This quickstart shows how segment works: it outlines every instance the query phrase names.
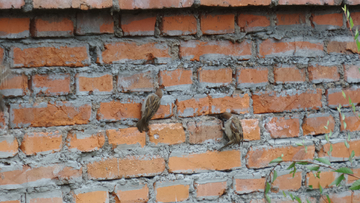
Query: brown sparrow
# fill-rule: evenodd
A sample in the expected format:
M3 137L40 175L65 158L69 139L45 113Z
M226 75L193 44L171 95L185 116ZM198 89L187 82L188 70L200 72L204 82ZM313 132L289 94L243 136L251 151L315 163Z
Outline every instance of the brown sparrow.
M219 149L220 152L223 148L224 148L234 143L239 143L239 146L243 141L243 131L242 126L240 121L237 117L232 115L231 113L226 112L222 114L222 116L223 118L228 119L224 124L224 128L222 128L229 140L229 142L224 146Z
M159 108L161 99L163 94L161 89L158 88L155 93L152 93L146 97L146 98L142 105L141 112L141 118L138 122L136 126L141 133L143 130L147 131L149 130L148 125L149 122Z

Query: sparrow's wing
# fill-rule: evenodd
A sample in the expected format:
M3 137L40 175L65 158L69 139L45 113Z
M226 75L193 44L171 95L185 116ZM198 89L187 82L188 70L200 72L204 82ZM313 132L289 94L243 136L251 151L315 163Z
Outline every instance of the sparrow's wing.
M154 94L147 98L145 105L145 108L143 112L142 118L146 121L148 121L152 118L159 108L160 104L160 98L156 95Z
M232 119L231 126L230 126L233 133L241 133L242 135L242 127L240 121L237 117L233 117Z

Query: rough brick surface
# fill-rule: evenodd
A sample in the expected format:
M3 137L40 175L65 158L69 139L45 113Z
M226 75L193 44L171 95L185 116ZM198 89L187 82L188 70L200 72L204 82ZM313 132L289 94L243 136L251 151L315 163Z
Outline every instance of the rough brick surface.
M28 18L7 18L4 17L0 18L0 38L8 38L12 39L25 38L30 36L30 19ZM1 6L1 2L0 4Z
M122 74L117 77L117 84L118 88L124 92L129 91L145 91L149 92L154 90L154 80L151 75L151 72L143 72L145 73L129 74Z
M340 79L340 75L336 66L323 66L316 64L317 65L309 66L308 68L309 76L309 80L314 83L328 82L332 82L337 81Z
M235 29L234 27L235 22L234 21L235 16L232 14L219 15L213 14L207 14L201 16L201 20L200 22L201 26L201 30L203 34L219 34L234 33Z
M153 124L149 126L149 130L150 129L148 133L150 142L156 144L156 145L161 144L170 144L168 145L179 144L185 142L186 138L185 132L183 127L181 123L172 123L168 124Z
M74 24L70 17L64 16L54 16L48 15L50 16L44 16L36 17L33 21L33 26L31 32L32 36L35 37L69 37L73 36L74 32Z
M197 195L197 199L212 199L217 198L222 195L226 192L227 184L225 181L214 182L212 181L207 181L205 182L198 182L195 184Z
M334 132L335 125L335 121L333 117L331 115L325 114L311 114L313 115L308 115L304 120L303 125L302 123L303 135L316 135L328 133L331 131ZM325 125L329 129L324 128ZM327 122L329 122L329 125L327 126Z
M290 174L286 173L282 175L280 173L277 178L273 183L273 189L276 188L276 190L282 191L287 190L294 191L299 190L302 184L302 177L301 172L296 172L293 178L293 174Z
M305 24L306 22L305 17L305 13L303 12L301 13L290 13L292 14L286 13L279 13L275 16L277 17L276 25L280 26L283 25L298 25Z
M5 96L21 96L25 95L28 89L28 77L24 75L10 75L5 82L0 85L0 89L1 93Z
M0 158L6 158L15 156L18 152L18 143L17 139L13 136L9 135L4 136L0 137Z
M3 64L4 58L4 53L5 53L4 49L0 47L0 65Z
M338 88L334 88L328 89L326 93L328 102L328 105L333 108L335 108L339 106L340 103L343 106L349 106L349 102L348 98L350 97L353 103L355 104L360 103L360 89L356 87L352 87L354 88L342 89ZM346 97L345 99L343 96L342 91L345 93Z
M96 34L113 33L114 31L114 22L112 16L109 14L105 14L107 15L100 13L96 14L87 12L83 13L82 12L77 14L77 25L75 30L76 34L80 35L91 34Z
M123 103L118 101L112 101L108 102L104 102L100 103L100 107L97 112L97 119L103 121L107 120L108 121L112 121L128 119L140 119L141 115L141 105L140 103L132 102Z
M192 98L190 97L186 97L180 98L176 100L177 112L180 117L191 117L196 116L205 115L210 113L209 104L210 104L209 99L209 97L205 95L197 95Z
M351 194L353 193L350 191L345 191L347 192L343 192L335 194L329 194L330 200L332 202L338 202L347 203L358 202L355 200L360 200L358 199L359 197ZM320 203L329 203L327 199L326 200L322 199L321 199ZM356 201L353 201L354 200Z
M159 184L156 184L155 188L156 192L156 200L159 202L172 202L183 201L189 198L189 189L190 185L188 184L179 184L178 185L176 181L174 182L163 182Z
M102 0L98 1L90 0L80 0L82 1L77 0L73 0L55 1L56 2L49 0L33 0L33 5L35 9L54 9L54 8L58 9L75 8L79 8L83 10L85 10L97 8L97 9L106 8L112 7L112 1L110 0Z
M232 6L230 7L247 6L251 5L258 6L263 6L270 5L271 1L272 0L259 0L261 1L249 0L242 1L236 0L227 0L223 1L211 0L200 0L200 4L204 6L218 6L227 7Z
M313 14L312 17L312 22L315 26L315 28L321 28L332 29L339 28L343 26L343 13L341 12L337 13L325 14Z
M149 198L149 189L147 185L145 184L146 185L138 184L140 185L130 186L121 186L116 188L115 191L115 196L116 194L115 201L117 203L129 203L133 202L142 203L148 202Z
M337 5L341 4L341 2L334 0L279 0L279 5Z
M360 131L360 118L352 113L343 113L345 117L345 121L344 119L341 123L341 131L347 130L348 131L352 132L356 131ZM346 129L343 128L345 127L343 122L345 122L347 126L346 125Z
M341 140L341 142L332 143L333 147L333 152L332 150L330 160L340 161L347 160L348 160L353 150L355 154L355 158L359 157L360 155L360 150L359 148L360 144L360 140L353 139L347 143L350 145L350 149L346 148L345 143L344 145L344 140ZM323 146L323 147L319 153L319 156L322 157L328 157L328 151L330 151L330 144L328 143L324 145Z
M276 67L278 68L274 68L274 77L275 81L277 84L286 83L298 83L305 82L306 78L305 69L299 69L295 67Z
M251 68L247 68L241 67L242 68L237 68L237 72L236 76L237 82L237 86L238 88L251 87L255 87L264 86L268 84L268 68L264 67Z
M230 68L215 69L209 68L200 68L202 69L198 70L198 76L200 84L204 86L211 87L221 86L225 86L231 83L232 81L232 69Z
M262 178L255 176L243 176L239 177L235 176L234 186L234 190L235 188L237 194L241 194L254 192L258 191L260 192L264 191L265 179L266 178Z
M243 134L244 140L249 140L247 141L256 140L260 140L260 130L259 123L260 123L258 119L245 119L240 121L242 125L243 130Z
M107 191L89 191L91 192L86 192L75 194L74 194L73 198L75 199L75 203L93 202L109 202L109 195Z
M88 132L70 132L67 136L66 142L70 151L76 151L76 150L84 152L89 152L93 151L98 150L103 147L103 146L105 142L105 137L104 132L92 132L86 131Z
M360 73L359 69L360 67L356 65L344 65L344 73L345 71L344 77L347 82L352 83L359 82L360 80Z
M139 146L144 147L146 143L146 136L145 132L141 133L134 127L130 128L120 129L112 129L106 130L106 136L107 134L109 144L113 146L113 148L114 148L120 145L121 146L131 146L131 147L135 146Z
M19 9L23 6L25 5L25 1L23 0L14 0L10 1L6 0L0 0L0 9L9 9L13 8L15 9Z
M312 173L307 173L306 178L306 186L308 186L308 188L311 184L314 189L318 189L319 187L319 183L322 187L323 188L328 188L331 183L335 180L337 176L335 172L330 172L330 171L328 172L321 172L320 177L320 179L315 177L314 176Z
M358 53L356 44L353 39L349 38L340 39L336 38L330 41L327 46L327 51L329 54L333 54L340 53L345 54Z
M55 131L53 132L45 133L41 132L37 132L29 133L25 134L20 147L23 152L27 155L34 155L34 154L50 152L52 153L57 152L61 150L63 144L62 141L62 135L59 131Z
M262 57L285 56L315 56L319 55L320 56L324 54L323 50L324 48L323 44L322 42L314 41L300 41L295 40L289 41L284 40L282 41L275 41L272 39L268 39L260 43L259 48L259 56Z
M268 17L267 16L259 15L247 14L242 13L238 15L237 23L240 28L240 30L244 32L260 31L265 29L270 26L270 21Z
M140 14L136 14L138 15L130 14L123 14L121 17L121 27L123 31L125 36L143 36L154 35L156 19L156 15L152 13L144 13Z
M172 36L187 35L196 34L197 30L197 21L194 15L169 15L163 17L162 22L163 23L161 29L162 33L166 35Z
M182 90L186 88L190 88L191 84L193 83L192 80L192 70L178 69L174 69L176 70L168 70L160 71L160 75L159 77L160 81L159 84L164 86L165 88L165 90Z
M295 118L277 117L273 117L267 121L265 125L266 131L267 129L270 133L271 138L284 138L297 137L299 136L300 128L300 123L299 118Z
M187 125L187 129L189 132L189 142L192 144L200 144L204 142L212 140L217 141L221 140L223 136L222 127L222 123L220 120L216 119L217 120L205 121L198 121L188 122Z
M70 85L71 79L69 74L51 74L47 75L36 75L32 76L31 85L32 91L36 94L44 94L49 96L60 95L66 95L71 92L70 91Z
M53 191L37 193L29 194L27 196L27 201L30 203L43 203L47 202L52 203L59 203L63 202L63 196L61 191L59 190L55 191Z
M244 114L250 112L250 98L248 94L241 95L237 94L235 94L231 96L219 95L211 95L210 100L210 113L215 114L223 113L226 112L230 112L238 114Z
M76 77L76 93L80 95L94 94L95 95L97 94L102 95L107 94L111 94L113 90L113 78L112 74L106 74L108 73L100 74L90 74L78 73L80 74L76 74L75 79Z
M119 0L119 3L120 9L128 10L141 9L151 9L170 8L185 8L193 6L194 0L161 0L157 1L145 0L140 1L132 0Z

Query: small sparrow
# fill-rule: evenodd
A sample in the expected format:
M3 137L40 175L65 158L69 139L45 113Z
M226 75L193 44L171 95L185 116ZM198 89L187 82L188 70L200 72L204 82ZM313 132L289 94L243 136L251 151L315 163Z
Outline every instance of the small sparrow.
M0 82L1 86L2 84L6 85L7 80L11 72L9 66L1 65L0 63ZM4 95L0 93L0 111L3 112L4 112L5 108L5 102L3 96Z
M239 146L243 141L243 131L242 126L240 121L237 117L232 115L231 113L226 112L222 114L222 118L229 119L224 123L224 127L226 128L222 128L229 140L229 142L224 146L219 149L219 151L220 151L226 147L234 143L239 143Z
M152 93L146 97L146 98L142 105L141 112L141 118L138 122L136 126L141 133L143 130L147 131L149 130L148 125L149 122L159 108L161 99L163 94L161 89L158 88L155 93Z

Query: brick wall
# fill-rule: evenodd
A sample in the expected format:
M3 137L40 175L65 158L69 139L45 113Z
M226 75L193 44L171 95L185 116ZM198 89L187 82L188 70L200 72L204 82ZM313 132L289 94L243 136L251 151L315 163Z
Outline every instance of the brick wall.
M105 0L94 1L82 0L51 1L47 0L0 0L0 63L11 67L12 74L0 90L5 95L6 109L0 117L0 203L59 202L77 203L90 202L118 203L123 202L264 202L263 196L265 177L270 171L269 161L283 154L287 163L296 160L311 160L317 157L326 157L330 146L324 142L324 133L334 132L331 138L334 148L331 159L337 167L350 166L348 160L349 152L343 143L349 134L351 138L350 144L356 158L360 157L359 121L348 108L342 109L346 116L347 128L342 125L336 107L340 104L347 107L349 102L342 97L341 89L356 103L360 103L360 63L351 34L347 29L340 5L348 4L356 26L360 24L360 7L355 0L311 0L306 1L286 0L223 0L161 0L157 1ZM281 191L289 191L315 202L323 202L318 191L309 190L309 185L316 189L321 185L335 202L355 202L360 200L360 193L347 190L354 180L349 176L339 189L329 186L338 174L324 170L321 179L315 179L306 167L299 167L293 179L289 174L286 166L278 169L279 175L270 194L272 202L292 202ZM140 117L141 102L156 86L164 87L164 93L159 110L150 124L149 132L140 133L134 125ZM244 131L245 142L242 147L234 145L221 152L217 150L227 142L223 135L220 114L229 110L240 118ZM352 166L355 174L360 174L359 164L356 160ZM295 143L307 144L307 151ZM323 128L329 122L328 129Z

